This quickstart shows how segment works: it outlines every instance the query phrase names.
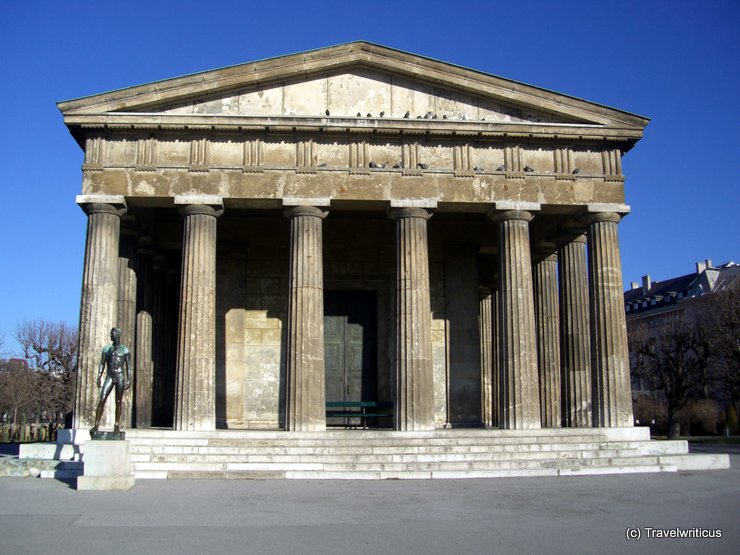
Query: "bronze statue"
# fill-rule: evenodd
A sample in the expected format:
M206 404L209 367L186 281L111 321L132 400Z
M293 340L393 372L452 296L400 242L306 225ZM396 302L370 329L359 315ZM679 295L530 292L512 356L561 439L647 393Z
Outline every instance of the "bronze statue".
M90 430L91 436L98 433L98 426L103 413L104 406L111 391L115 385L115 424L114 433L119 434L123 405L124 391L130 387L131 376L129 366L130 357L128 348L120 343L121 330L115 327L111 329L110 336L112 343L103 348L97 381L97 385L100 389L100 396L96 411L95 424ZM103 373L107 373L103 382Z

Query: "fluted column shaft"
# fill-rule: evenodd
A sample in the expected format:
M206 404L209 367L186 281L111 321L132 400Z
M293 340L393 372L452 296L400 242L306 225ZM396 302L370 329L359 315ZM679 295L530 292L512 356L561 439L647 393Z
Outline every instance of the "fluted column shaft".
M91 203L81 206L88 216L87 232L80 315L77 375L74 420L74 428L89 428L93 426L98 398L97 376L103 347L110 343L110 329L116 326L117 314L118 279L118 262L120 219L123 211L110 204ZM112 424L112 415L106 415L100 425L106 427Z
M537 334L537 343L541 421L543 427L559 427L561 423L560 347L559 335L560 331L558 304L557 255L552 254L534 265L534 297Z
M493 290L491 296L491 320L492 342L492 370L491 379L492 401L492 408L491 423L492 427L500 427L500 416L502 411L501 388L500 384L501 380L501 365L500 336L499 332L500 328L500 292L497 290Z
M493 410L496 405L493 401L493 385L492 381L493 365L493 341L492 316L491 312L492 308L492 297L489 289L481 292L479 304L479 327L481 351L480 357L481 375L481 414L483 426L487 428L493 426Z
M121 331L121 342L129 348L130 362L130 372L133 377L135 373L135 340L137 283L137 277L135 269L136 259L136 240L130 233L123 233L120 239L120 253L118 265L118 292L117 325ZM130 427L132 422L132 396L133 390L129 390L124 397L123 423L125 427Z
M326 429L324 348L322 222L327 213L314 206L298 206L285 209L285 214L290 220L291 231L288 320L286 429L294 431L320 431Z
M420 208L400 208L390 210L389 215L396 223L396 333L396 380L397 388L395 417L397 430L417 431L434 429L434 403L431 328L431 316L427 222L431 215L427 210Z
M569 427L592 427L591 353L591 337L589 309L588 276L586 253L586 236L582 235L561 247L559 254L560 278L561 344L562 425Z
M621 217L615 213L596 213L590 215L587 220L591 324L593 418L595 427L633 426L629 357L623 296L623 286L617 227Z
M216 253L217 211L207 205L186 205L180 209L184 222L181 286L181 303L179 320L174 429L179 430L215 430L215 314L216 272Z
M143 237L139 242L137 266L138 281L137 300L138 308L136 322L136 362L135 383L136 398L135 402L136 428L152 427L153 362L152 356L153 348L153 258L154 254L151 248L151 240Z
M500 387L502 405L499 426L506 429L533 429L541 427L537 359L536 330L534 312L532 271L529 236L529 226L532 216L529 212L521 210L508 210L491 215L493 220L499 222L499 281L500 303L499 311Z

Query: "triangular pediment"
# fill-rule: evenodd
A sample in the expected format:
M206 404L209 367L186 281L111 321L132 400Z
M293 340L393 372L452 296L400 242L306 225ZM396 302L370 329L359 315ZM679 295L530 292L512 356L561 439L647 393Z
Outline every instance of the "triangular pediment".
M343 45L209 71L60 103L59 107L65 116L146 113L167 116L322 117L424 119L488 122L593 125L624 128L642 129L648 122L646 118L521 83L365 42L356 42Z
M574 118L533 110L520 105L433 85L397 74L385 73L362 67L355 67L350 71L314 76L298 80L288 80L272 84L259 84L232 93L200 98L156 109L157 113L183 115L297 116L320 117L329 116L348 118L358 117L456 120L460 121L574 123L581 122Z

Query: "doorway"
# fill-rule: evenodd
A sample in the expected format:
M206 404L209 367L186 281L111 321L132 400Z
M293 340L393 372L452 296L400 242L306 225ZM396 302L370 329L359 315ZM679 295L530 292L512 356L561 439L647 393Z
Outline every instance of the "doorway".
M324 291L324 326L326 402L377 401L378 389L377 348L377 295L375 291Z

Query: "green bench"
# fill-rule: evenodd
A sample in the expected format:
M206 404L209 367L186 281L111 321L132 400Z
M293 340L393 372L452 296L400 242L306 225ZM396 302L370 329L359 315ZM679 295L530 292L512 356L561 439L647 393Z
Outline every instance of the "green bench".
M363 429L367 429L367 419L373 417L384 418L393 416L393 403L385 401L328 401L326 404L326 418L345 418L345 427L352 427L351 419L359 419L360 425Z

